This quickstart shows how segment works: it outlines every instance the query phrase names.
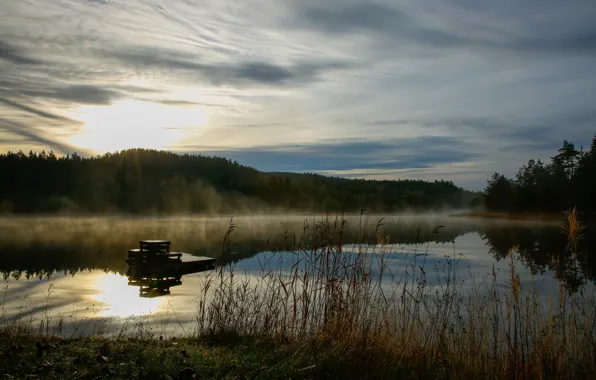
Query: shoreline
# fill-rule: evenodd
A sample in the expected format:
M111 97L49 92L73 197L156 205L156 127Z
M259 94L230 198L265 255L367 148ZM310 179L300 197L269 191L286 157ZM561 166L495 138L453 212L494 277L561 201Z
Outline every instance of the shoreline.
M467 217L483 219L517 220L530 221L534 220L537 221L559 221L563 218L561 213L518 213L500 212L478 211L471 211L467 212L464 212L449 214L450 217Z

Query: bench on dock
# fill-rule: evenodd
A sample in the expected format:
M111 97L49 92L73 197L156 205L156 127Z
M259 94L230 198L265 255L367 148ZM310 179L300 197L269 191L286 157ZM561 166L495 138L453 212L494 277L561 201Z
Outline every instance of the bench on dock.
M167 240L139 240L139 247L141 251L145 251L157 253L169 253L171 241Z
M128 258L127 262L145 261L169 259L180 259L183 253L179 252L173 252L169 253L163 252L153 252L140 249L128 249Z

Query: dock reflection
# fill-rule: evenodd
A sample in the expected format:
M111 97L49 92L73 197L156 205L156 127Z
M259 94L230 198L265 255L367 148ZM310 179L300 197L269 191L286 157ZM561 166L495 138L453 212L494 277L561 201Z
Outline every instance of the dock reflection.
M171 263L167 267L163 268L150 264L135 265L130 267L126 274L128 278L128 286L139 286L139 297L151 298L170 294L170 288L181 285L182 284L181 277L188 274L197 273L202 271L196 268L185 266L181 259L177 267L172 267Z

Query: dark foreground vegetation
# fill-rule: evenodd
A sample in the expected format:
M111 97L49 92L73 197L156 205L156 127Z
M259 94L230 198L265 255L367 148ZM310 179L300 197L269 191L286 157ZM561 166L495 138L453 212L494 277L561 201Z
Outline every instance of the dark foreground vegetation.
M473 357L474 352L468 352L469 357L455 358L448 352L432 354L423 347L395 347L382 340L374 337L366 343L355 337L339 339L322 335L316 338L290 341L270 338L246 338L230 335L220 335L195 339L153 339L149 340L129 339L83 338L71 339L28 337L11 338L6 336L0 338L0 372L4 379L112 379L182 380L203 379L434 379L590 379L593 374L592 363L572 368L573 363L553 358L540 364L519 362L512 365Z
M295 262L287 269L264 268L262 274L249 279L236 272L232 264L223 265L204 278L204 284L198 291L194 331L185 336L174 339L140 318L108 336L100 325L92 330L101 336L87 337L83 329L65 335L65 321L51 316L49 309L41 319L33 319L26 309L19 317L5 317L3 306L0 321L0 365L7 378L124 378L147 379L240 378L533 379L590 379L596 370L596 298L583 290L571 292L561 280L557 292L547 294L519 274L522 260L518 247L509 247L507 274L494 270L478 278L456 271L459 258L456 253L430 265L423 247L396 257L406 264L404 272L391 272L387 263L396 258L390 251L389 237L380 233L381 222L369 229L366 218L358 227L359 243L344 245L344 220L322 220L298 238L294 249L286 258ZM566 213L563 229L569 240L560 257L569 271L580 272L584 257L580 250L583 227L574 209ZM223 256L231 254L226 243L233 235L234 227L231 223L222 243ZM366 244L367 237L376 235L377 245ZM82 325L92 325L94 321L83 321Z
M544 163L540 160L530 159L528 163L520 168L514 179L510 179L496 172L489 180L485 191L485 207L491 211L520 212L552 212L557 213L561 210L576 207L586 213L594 215L596 211L596 135L588 151L578 150L573 143L565 141L555 156L551 157L551 163Z
M410 358L406 361L394 351L375 342L371 342L369 347L364 349L358 344L351 346L347 341L339 344L323 337L307 341L285 341L266 338L260 339L225 335L194 339L177 339L157 340L87 338L71 339L23 337L16 338L0 337L0 374L4 375L3 379L171 379L187 380L196 379L355 379L370 378L429 379L465 377L465 371L458 375L449 372L453 370L440 361L427 366L424 358Z
M207 213L284 210L303 211L358 211L365 206L368 210L387 212L406 209L420 210L467 207L474 194L446 181L429 182L416 180L383 181L348 179L310 174L284 173L265 173L224 158L195 155L180 155L163 151L133 149L115 153L109 153L102 156L85 158L75 154L59 157L52 153L9 153L0 155L0 177L8 181L0 189L0 212L29 213L69 211L73 212L176 213Z

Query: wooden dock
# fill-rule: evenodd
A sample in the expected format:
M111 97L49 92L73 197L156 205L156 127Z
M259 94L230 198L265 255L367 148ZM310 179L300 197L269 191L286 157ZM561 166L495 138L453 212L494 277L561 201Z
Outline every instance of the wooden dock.
M176 274L185 275L214 269L214 259L207 257L197 257L190 255L181 253L181 256L176 259L169 258L164 260L151 260L148 262L141 263L135 262L129 263L129 274L136 276L151 277L159 276L163 274Z
M153 297L170 294L170 287L181 285L181 277L185 275L209 270L215 268L215 259L208 257L198 257L188 254L180 252L170 252L170 241L164 240L140 240L138 249L132 249L128 250L128 257L126 261L129 266L127 274L129 280L128 284L132 286L140 286L140 297Z

